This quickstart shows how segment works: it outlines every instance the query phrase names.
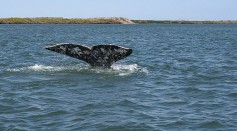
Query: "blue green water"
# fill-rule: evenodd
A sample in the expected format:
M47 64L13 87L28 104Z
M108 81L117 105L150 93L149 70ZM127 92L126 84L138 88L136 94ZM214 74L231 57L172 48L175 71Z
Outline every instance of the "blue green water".
M136 130L237 130L237 25L163 25L155 24L153 25L0 25L0 130L111 130L115 131ZM111 69L104 69L92 68L82 61L46 50L43 47L57 43L71 43L92 46L98 44L113 44L133 48L133 54L125 59L114 64Z

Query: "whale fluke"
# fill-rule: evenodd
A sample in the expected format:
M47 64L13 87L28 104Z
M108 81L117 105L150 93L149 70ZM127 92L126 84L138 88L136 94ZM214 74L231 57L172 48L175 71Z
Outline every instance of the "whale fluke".
M84 61L88 63L92 66L105 67L110 67L113 63L117 61L125 58L131 54L132 53L132 49L126 48L121 46L113 45L96 45L91 47L83 46L85 45L67 44L56 44L58 45L49 46L45 47L46 49L59 53L67 55L71 57L79 59Z

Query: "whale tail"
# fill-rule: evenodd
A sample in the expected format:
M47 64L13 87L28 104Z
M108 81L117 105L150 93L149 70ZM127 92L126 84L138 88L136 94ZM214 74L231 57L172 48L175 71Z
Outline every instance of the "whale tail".
M84 61L88 63L92 66L105 67L110 67L113 63L117 61L125 58L131 54L132 53L132 49L127 48L119 46L113 45L97 45L92 47L82 46L84 45L66 44L56 44L58 45L49 46L45 47L46 49L59 53L67 55L71 57L79 59Z

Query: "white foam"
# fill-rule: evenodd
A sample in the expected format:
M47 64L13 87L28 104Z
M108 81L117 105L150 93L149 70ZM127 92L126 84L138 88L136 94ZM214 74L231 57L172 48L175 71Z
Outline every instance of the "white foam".
M118 72L120 76L124 76L138 72L147 73L148 73L148 70L146 68L140 67L136 64L133 64L129 65L113 65L112 68L113 71Z
M36 71L51 71L57 69L55 70L59 70L56 68L51 66L47 66L41 65L35 64L37 65L27 67L28 69Z
M89 66L76 65L70 66L49 66L37 64L34 64L36 65L25 67L13 69L9 69L6 71L15 72L27 72L31 71L42 72L52 72L69 71L77 72L84 71L82 72L87 71L92 72L100 74L113 74L121 76L124 76L139 72L145 73L149 73L147 69L143 67L138 66L137 64L125 65L113 65L110 69L96 68L92 68Z
M36 65L25 67L14 69L9 69L7 70L13 72L28 71L43 71L47 72L54 71L62 71L67 69L67 67L59 67L49 66L34 64Z

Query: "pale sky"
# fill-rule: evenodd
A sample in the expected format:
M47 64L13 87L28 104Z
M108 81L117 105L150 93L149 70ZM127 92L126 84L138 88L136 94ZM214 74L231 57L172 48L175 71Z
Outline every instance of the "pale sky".
M76 18L83 18L106 17L125 17L131 19L138 19L161 20L237 20L237 0L0 0L0 18L13 17L53 17Z

